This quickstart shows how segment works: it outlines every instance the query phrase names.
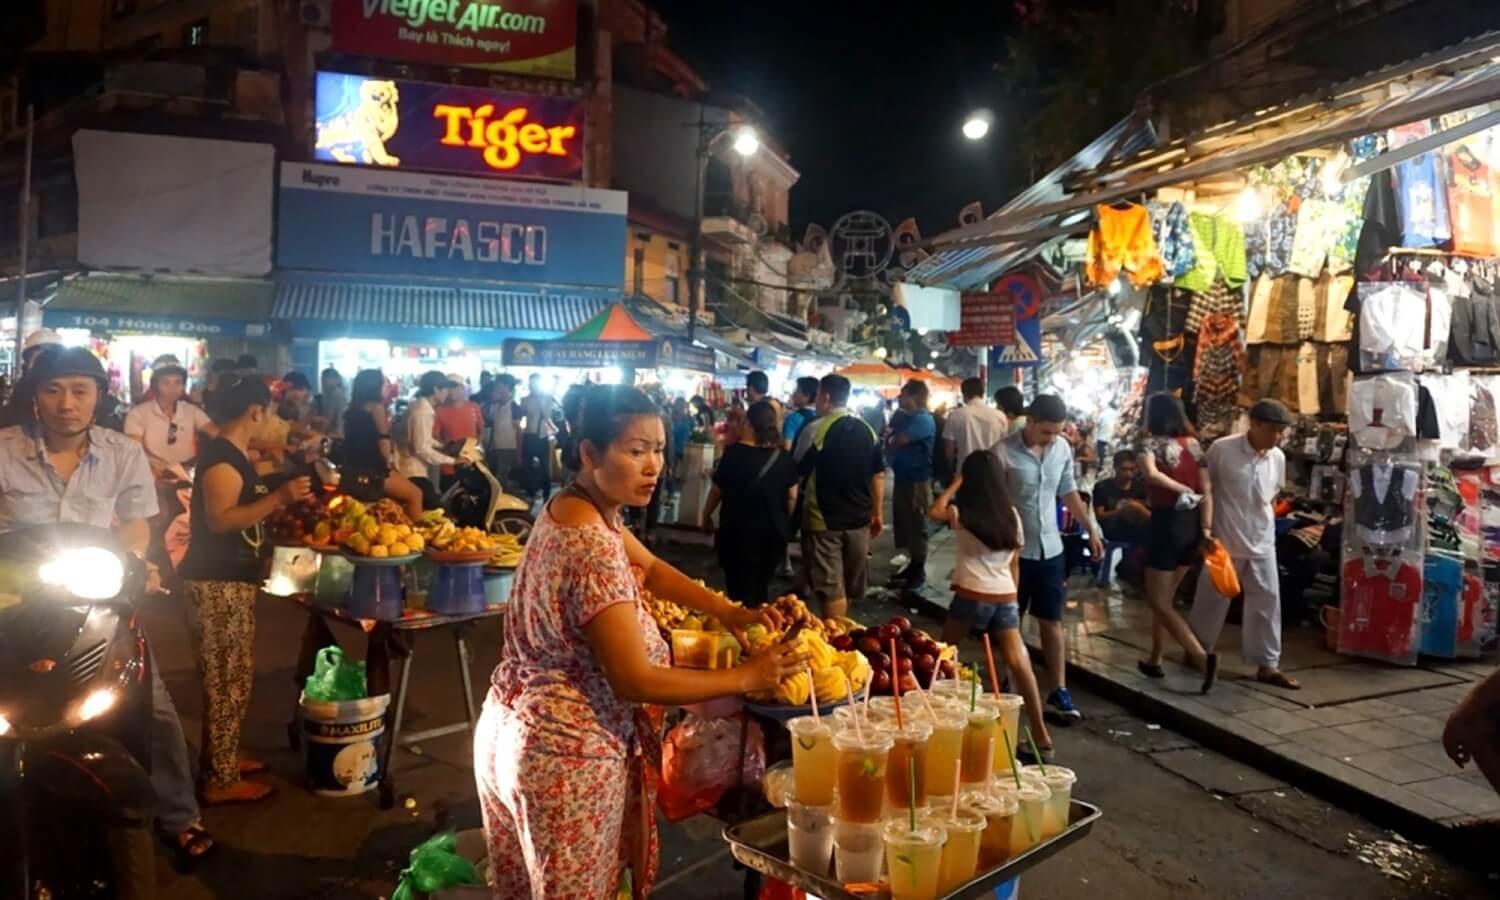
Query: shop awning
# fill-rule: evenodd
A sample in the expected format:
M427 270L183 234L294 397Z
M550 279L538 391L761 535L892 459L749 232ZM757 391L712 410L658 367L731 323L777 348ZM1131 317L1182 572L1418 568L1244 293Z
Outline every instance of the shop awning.
M278 280L272 318L307 323L328 323L338 326L383 326L387 328L433 330L457 329L545 337L566 333L582 325L605 308L612 298L601 292L537 289L522 290L454 284L397 284L367 280L292 276Z
M88 275L66 279L58 284L56 293L43 309L43 325L54 328L85 328L107 332L229 338L261 337L267 334L275 286L270 281L249 279L197 279L151 276Z
M1491 32L1447 48L1194 133L1159 146L1129 142L1082 167L1071 164L1057 170L998 213L981 222L941 234L929 243L938 251L907 277L924 284L944 283L967 289L1021 261L1020 253L1046 239L1049 228L1071 232L1088 227L1092 207L1276 161L1301 152L1326 147L1357 137L1500 100L1500 33ZM1080 156L1106 143L1107 133ZM1035 202L1017 205L1031 193Z

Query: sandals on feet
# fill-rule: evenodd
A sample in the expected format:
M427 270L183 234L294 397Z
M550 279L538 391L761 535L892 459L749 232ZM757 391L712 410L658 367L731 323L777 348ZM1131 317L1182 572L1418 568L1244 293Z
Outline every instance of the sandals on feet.
M203 806L219 806L257 803L268 799L275 794L275 788L269 785L243 780L228 788L205 788L202 793L201 801Z
M174 836L166 835L162 837L163 842L174 855L177 867L183 871L188 871L217 851L217 843L201 824L195 823Z
M263 774L269 771L268 765L260 760L249 757L241 757L238 766L239 773L242 777Z
M1256 681L1289 690L1299 690L1301 686L1299 682L1282 672L1278 670L1265 674L1257 673Z
M1157 679L1161 679L1165 677L1165 673L1163 667L1159 664L1155 664L1149 663L1143 660L1138 660L1137 665L1139 671L1144 675L1150 678Z

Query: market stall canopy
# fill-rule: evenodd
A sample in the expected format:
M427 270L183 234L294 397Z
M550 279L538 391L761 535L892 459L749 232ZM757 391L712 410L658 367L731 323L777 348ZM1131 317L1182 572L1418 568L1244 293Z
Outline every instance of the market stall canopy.
M335 275L284 273L277 280L272 318L297 322L298 335L335 336L389 336L411 343L434 342L456 330L463 332L467 343L476 344L483 340L518 336L544 338L566 333L603 311L610 298L606 292L523 290L448 282L426 284L419 281L399 283Z
M58 281L55 294L43 309L43 324L50 328L83 328L113 333L162 334L209 337L244 338L261 337L268 333L275 285L264 279L209 279L165 276L85 275Z
M853 363L837 370L833 373L847 378L853 386L878 390L900 386L902 379L900 372L888 364L876 361Z
M587 322L567 334L564 340L617 341L649 341L654 336L638 324L620 303L615 303L600 312Z
M1094 206L1137 197L1152 191L1230 173L1416 121L1435 118L1500 99L1500 33L1490 32L1462 43L1182 137L1160 146L1131 139L1120 124L987 220L941 234L929 243L937 252L907 276L923 284L947 283L965 289L981 284L1019 262L1028 246L1035 252L1057 230L1073 234L1090 223Z

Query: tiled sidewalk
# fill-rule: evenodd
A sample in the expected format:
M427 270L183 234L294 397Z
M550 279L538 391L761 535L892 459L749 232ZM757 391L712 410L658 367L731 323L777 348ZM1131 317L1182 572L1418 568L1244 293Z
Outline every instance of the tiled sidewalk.
M1491 661L1426 661L1421 667L1407 668L1343 657L1325 650L1321 628L1304 626L1284 634L1283 667L1303 683L1302 691L1285 691L1254 682L1254 668L1239 655L1239 626L1227 625L1220 641L1220 679L1212 694L1202 695L1198 674L1169 660L1167 678L1153 681L1137 672L1136 662L1149 645L1149 612L1129 588L1095 589L1087 578L1075 578L1068 602L1070 676L1137 712L1243 761L1427 840L1440 841L1458 828L1500 822L1500 799L1474 767L1459 769L1446 757L1440 742L1444 721L1473 684L1494 670ZM952 566L951 536L946 531L934 536L928 572L933 585L943 584ZM934 605L946 607L950 593L929 589L925 597ZM1027 640L1036 646L1034 628L1028 628Z

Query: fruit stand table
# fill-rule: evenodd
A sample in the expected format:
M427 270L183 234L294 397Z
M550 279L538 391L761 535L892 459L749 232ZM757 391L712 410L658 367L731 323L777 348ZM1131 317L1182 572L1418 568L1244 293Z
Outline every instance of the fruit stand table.
M467 631L477 622L494 618L504 613L505 605L489 605L481 612L460 616L441 615L414 609L406 610L400 619L385 621L352 617L344 608L316 605L308 594L299 593L282 596L308 612L294 676L299 691L312 673L318 650L336 641L331 624L360 629L367 637L366 674L369 695L391 694L391 658L398 659L393 702L387 714L387 738L382 753L382 772L379 793L381 808L392 808L396 793L391 764L393 750L398 746L412 746L433 738L474 729L477 717L469 668L470 654L466 637ZM466 721L403 734L403 723L407 691L413 668L415 638L419 632L447 629L452 634L457 654ZM294 750L300 747L301 729L295 714L288 726L288 738Z

